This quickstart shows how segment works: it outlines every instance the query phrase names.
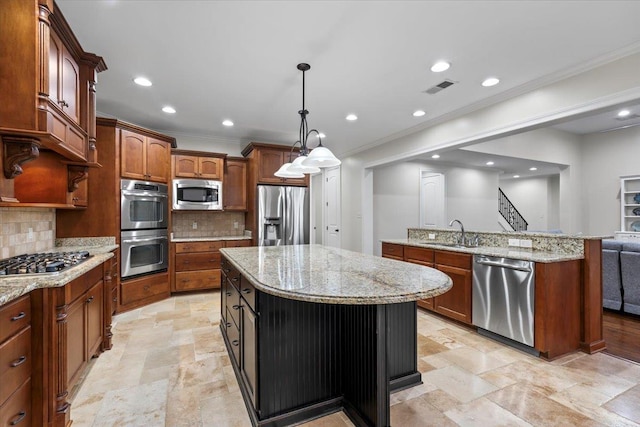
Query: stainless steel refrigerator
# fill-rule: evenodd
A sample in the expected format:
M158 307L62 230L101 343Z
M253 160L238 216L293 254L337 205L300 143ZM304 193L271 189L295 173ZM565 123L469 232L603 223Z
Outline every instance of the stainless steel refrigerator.
M309 244L309 228L310 224L309 213L309 193L307 187L276 186L258 185L258 222L257 226L259 246L271 246L301 244Z

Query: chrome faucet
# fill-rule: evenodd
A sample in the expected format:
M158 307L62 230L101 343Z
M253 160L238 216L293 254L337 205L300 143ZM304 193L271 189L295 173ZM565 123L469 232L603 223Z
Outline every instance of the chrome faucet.
M460 244L464 246L465 244L466 246L465 233L465 232L463 224L460 220L456 219L453 219L449 224L450 227L454 225L453 224L457 222L460 226L461 230L461 240Z

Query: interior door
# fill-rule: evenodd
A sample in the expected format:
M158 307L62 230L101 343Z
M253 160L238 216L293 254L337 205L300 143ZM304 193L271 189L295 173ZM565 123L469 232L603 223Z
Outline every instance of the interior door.
M325 178L324 194L325 204L325 229L324 244L328 246L337 247L341 247L341 237L340 233L341 225L341 191L340 166L326 170L324 174Z
M437 227L445 227L445 198L444 175L439 173L435 173L426 171L421 171L420 184L420 228Z

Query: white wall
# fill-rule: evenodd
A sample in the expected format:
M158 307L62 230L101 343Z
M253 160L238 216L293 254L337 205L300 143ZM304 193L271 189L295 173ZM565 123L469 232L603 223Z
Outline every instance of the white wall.
M445 177L445 217L447 222L453 219L459 219L468 229L488 231L500 230L497 223L497 206L498 172L446 166L430 162L403 162L373 169L373 254L380 255L381 249L380 239L398 239L407 237L407 228L419 228L420 170L427 170L443 173Z
M586 230L592 234L599 234L612 235L614 231L620 230L620 177L630 175L640 175L640 126L602 133L591 134L583 137L583 164L585 172L583 183L583 202L582 207L585 217Z
M552 206L553 196L548 193L552 191L551 184L554 181L558 186L559 180L553 177L544 176L542 177L537 177L513 179L504 179L500 181L500 186L505 194L528 223L528 230L533 231L546 231L555 228L549 226L550 221L549 215L551 212L558 212L558 206ZM559 217L556 213L555 218Z

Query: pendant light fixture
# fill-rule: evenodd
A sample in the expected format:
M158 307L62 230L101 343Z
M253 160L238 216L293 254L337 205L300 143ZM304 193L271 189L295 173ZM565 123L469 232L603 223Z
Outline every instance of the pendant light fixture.
M301 118L301 122L299 132L299 139L293 145L291 149L289 162L284 164L274 175L283 178L302 178L306 174L320 173L320 168L339 166L341 162L329 149L322 145L320 134L316 129L309 130L306 117L310 113L305 108L305 72L310 69L310 65L305 63L301 63L297 65L297 69L302 71L303 79L302 109L298 111ZM309 135L315 133L318 139L318 146L311 150L307 146ZM297 144L300 144L299 156L291 163L291 153Z

